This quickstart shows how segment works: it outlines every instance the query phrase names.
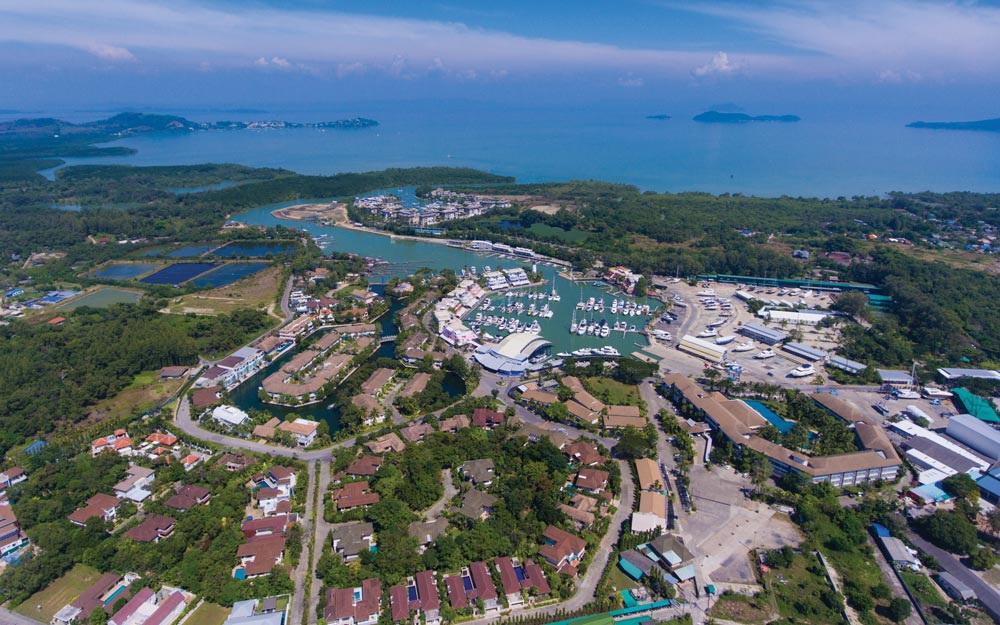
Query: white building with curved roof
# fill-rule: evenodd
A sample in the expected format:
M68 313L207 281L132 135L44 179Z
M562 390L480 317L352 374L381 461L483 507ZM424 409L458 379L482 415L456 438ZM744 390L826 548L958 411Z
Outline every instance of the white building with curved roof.
M525 333L512 333L495 345L488 344L478 347L472 356L482 366L488 370L506 375L521 375L526 371L538 369L542 360L552 346L551 342L538 335Z

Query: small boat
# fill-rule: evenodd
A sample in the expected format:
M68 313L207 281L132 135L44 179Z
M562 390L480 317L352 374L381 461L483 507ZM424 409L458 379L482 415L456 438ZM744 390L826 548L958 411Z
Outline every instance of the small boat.
M924 387L923 392L923 396L927 398L935 399L939 399L949 398L953 396L951 392L941 389L934 387Z
M707 328L700 333L696 335L699 338L707 338L714 337L718 335L718 331L713 328Z
M894 393L897 399L920 399L921 395L917 391L905 389L903 390L898 390Z
M572 334L577 332L578 326L576 319L575 312L575 310L574 310L572 319L570 327L570 333Z
M743 352L750 351L754 349L754 345L752 341L742 342L737 344L732 350L734 352Z
M715 345L725 345L730 343L734 341L736 337L733 334L728 336L719 336L715 341Z
M760 352L753 356L753 358L758 359L766 359L774 357L776 354L772 349L768 348Z
M811 376L816 374L816 370L812 364L806 364L795 368L788 374L792 377L799 378Z
M586 319L581 319L578 325L577 335L581 336L587 334L587 324Z
M629 332L637 332L637 329L635 325L631 325L629 328Z

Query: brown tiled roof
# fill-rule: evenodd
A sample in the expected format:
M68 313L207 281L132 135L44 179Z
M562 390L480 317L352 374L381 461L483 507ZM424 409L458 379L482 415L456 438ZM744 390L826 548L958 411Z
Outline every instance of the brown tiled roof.
M382 463L382 457L373 455L365 455L352 462L347 468L347 473L351 475L372 476L378 471Z
M172 533L176 522L173 518L167 516L156 514L150 514L143 522L124 533L125 537L138 542L152 542L159 538L165 537L166 534Z

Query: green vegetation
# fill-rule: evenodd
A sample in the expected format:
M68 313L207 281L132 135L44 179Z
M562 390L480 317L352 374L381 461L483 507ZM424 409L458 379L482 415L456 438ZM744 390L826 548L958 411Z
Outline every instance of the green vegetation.
M241 345L271 325L264 312L244 310L216 317L162 316L151 306L115 306L101 310L81 308L70 313L67 323L56 326L16 321L0 329L4 347L0 354L0 449L5 450L41 432L50 432L61 421L75 422L85 418L87 407L114 395L134 382L137 373L171 365L194 364L199 354L216 355Z
M833 590L827 580L822 566L814 555L806 553L795 553L785 566L775 566L762 576L766 592L773 595L780 615L795 622L822 625L842 622L843 597Z
M201 625L223 625L229 616L230 610L219 605L207 602L203 602L194 612L189 618L189 622Z
M100 573L94 568L83 565L76 565L59 579L33 595L14 610L24 616L45 622L49 622L54 614L77 597L100 577ZM35 609L40 605L42 609Z

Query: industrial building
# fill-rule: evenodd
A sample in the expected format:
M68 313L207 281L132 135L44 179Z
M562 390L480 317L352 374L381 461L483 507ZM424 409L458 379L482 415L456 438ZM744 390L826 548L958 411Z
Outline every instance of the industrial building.
M785 343L782 348L789 353L793 355L811 362L816 362L824 360L827 356L827 352L807 346L801 343Z
M844 371L852 375L857 375L863 371L867 366L863 363L858 362L840 356L832 355L834 356L829 356L825 364L826 367L833 367Z
M719 363L725 361L727 356L727 350L723 347L710 342L686 334L678 344L678 349L709 361Z
M774 345L787 340L788 335L782 332L764 327L756 324L744 324L740 327L739 332L750 339L755 340L768 345Z
M1000 460L1000 432L989 425L982 420L967 414L961 414L950 418L946 430L947 434L951 437L993 460Z

